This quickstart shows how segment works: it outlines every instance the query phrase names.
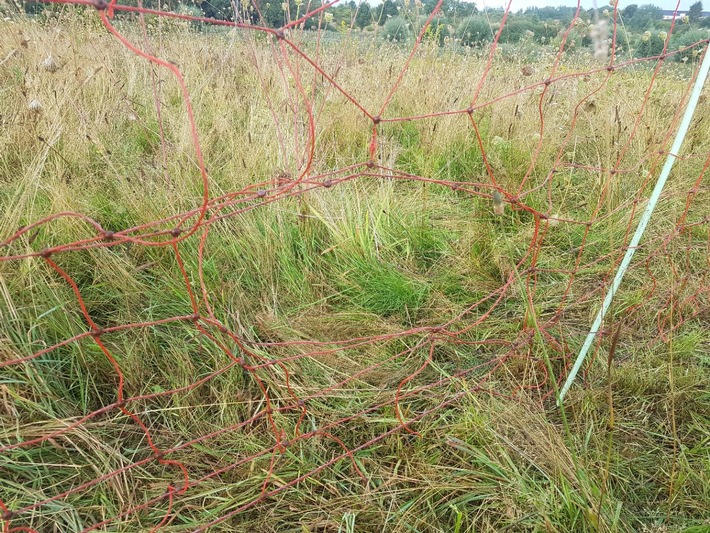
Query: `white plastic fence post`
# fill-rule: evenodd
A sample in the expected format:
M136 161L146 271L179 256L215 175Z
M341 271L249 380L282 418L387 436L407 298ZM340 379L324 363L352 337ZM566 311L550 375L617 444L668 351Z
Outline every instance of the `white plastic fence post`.
M683 117L672 146L660 175L647 204L639 224L629 244L625 255L618 269L612 284L606 296L564 385L560 392L558 402L561 404L564 397L568 391L584 361L588 352L594 341L613 298L619 287L654 210L680 149L692 119L702 90L710 69L710 53L706 44L706 51Z

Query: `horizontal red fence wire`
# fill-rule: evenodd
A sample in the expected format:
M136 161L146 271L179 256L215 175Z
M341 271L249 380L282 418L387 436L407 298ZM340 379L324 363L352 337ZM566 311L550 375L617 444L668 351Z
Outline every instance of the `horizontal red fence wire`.
M188 529L204 531L253 508L342 463L353 483L367 490L371 483L357 456L389 438L426 439L419 423L456 407L470 394L490 394L513 400L524 393L549 404L575 355L578 340L567 331L572 320L584 323L602 299L625 248L590 256L588 249L598 226L623 219L620 241L627 242L645 198L667 152L696 71L686 64L682 98L654 148L629 164L628 154L637 148L654 93L667 65L683 54L707 44L707 40L671 50L649 57L616 61L619 21L614 7L610 58L574 72L563 61L582 9L561 35L550 69L522 81L507 94L491 95L483 91L497 72L501 36L514 3L510 1L485 55L482 75L452 108L412 115L400 114L394 104L443 4L440 0L422 25L375 108L361 101L327 64L319 47L324 32L317 30L317 46L305 46L297 33L308 20L322 20L335 1L304 12L278 29L250 22L221 20L98 0L52 0L53 5L82 6L134 57L137 66L168 72L178 85L194 159L193 178L199 193L188 208L134 227L109 229L85 213L60 212L32 221L1 238L0 262L9 272L40 261L49 272L36 283L52 281L70 290L85 330L24 355L0 357L0 372L28 369L68 347L93 345L108 363L114 378L111 396L103 398L103 406L76 418L44 421L32 438L0 439L0 454L12 457L53 446L66 448L81 434L95 434L97 423L110 419L141 445L119 469L96 463L96 475L90 482L58 484L46 489L46 496L11 505L0 487L3 532L45 531L41 516L57 509L56 504L152 469L169 472L172 481L159 489L160 493L82 526L81 531L178 527L176 518L192 501L197 489L221 478L231 479L250 465L265 473L260 492ZM236 319L228 320L204 272L210 259L209 236L227 223L238 230L245 216L314 194L332 194L361 182L390 184L396 189L412 185L447 190L468 201L502 202L506 210L526 219L528 241L497 285L463 306L445 320L378 334L363 333L349 339L249 339ZM254 39L264 37L282 78L289 81L289 103L296 124L290 145L286 139L293 124L280 124L282 151L292 150L297 172L272 179L256 178L241 190L223 191L213 181L210 158L203 150L190 87L180 67L150 51L150 43L136 44L123 29L128 24L140 25L147 16L234 28ZM672 188L665 198L684 198L684 208L677 214L674 228L645 239L643 256L631 268L649 281L641 298L623 311L623 331L644 327L647 318L636 310L656 300L679 314L658 313L652 343L661 342L684 324L708 315L710 288L708 281L708 216L692 212L698 197L709 194L705 179L710 160L709 153L693 148L677 156L691 168L700 169L682 189ZM182 281L181 290L188 305L178 315L153 317L139 322L103 324L85 293L73 259L95 251L117 252L128 248L165 251ZM481 155L483 173L464 181L419 174L381 158L384 127L457 119ZM223 355L208 374L196 376L188 386L140 394L130 393L122 354L116 352L114 339L135 333L187 336ZM567 161L587 109L616 76L646 66L648 75L642 100L635 103L636 114L610 157L596 165ZM148 412L177 398L197 398L198 391L222 378L237 376L254 386L256 407L251 416L182 441L171 438L170 428L158 426ZM529 133L534 142L523 171L512 188L496 166L482 113L528 93L535 95L536 130ZM325 171L315 163L321 145L319 118L324 111L312 87L316 78L361 115L367 141L362 160ZM408 371L368 404L315 422L310 404L347 392L364 376L389 369L395 363ZM586 218L563 213L552 199L560 175L571 170L599 175L599 196ZM392 355L321 384L299 374L299 363L388 345ZM549 134L551 104L556 86L583 79L590 80L576 99L561 144L554 147L553 165L541 168ZM257 450L232 450L205 472L186 465L185 457L230 435L256 428L269 445ZM304 442L327 441L332 457L286 480L279 477L279 469ZM509 298L521 298L527 311L517 332L477 339L473 334L504 309ZM428 375L442 347L482 351L488 358L447 375ZM570 250L566 268L547 267L548 242L559 225L578 228L579 242ZM678 294L656 283L657 268L675 268L697 253L704 254L706 271L679 270L673 274ZM533 319L540 280L553 274L561 278L554 302L541 320ZM520 361L535 378L504 391L497 387L495 377L506 365ZM34 241L70 219L84 228L82 239L63 241L59 235L39 249ZM397 421L354 444L346 437L351 428L385 414ZM642 185L612 211L604 209L616 183L643 174ZM267 102L266 110L276 123L280 102ZM160 119L161 144L165 160L164 125ZM159 118L162 109L157 91L153 96ZM115 257L102 254L99 270ZM604 342L613 328L605 328L599 342ZM542 342L546 356L535 349Z

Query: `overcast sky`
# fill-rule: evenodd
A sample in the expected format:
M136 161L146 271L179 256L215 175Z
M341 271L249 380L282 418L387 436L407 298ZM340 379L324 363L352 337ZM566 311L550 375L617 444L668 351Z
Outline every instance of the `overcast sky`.
M576 0L512 0L511 10L514 12L532 6L542 7L545 6L567 6L576 7ZM677 0L620 0L618 8L622 9L626 6L634 3L638 5L649 4L653 4L665 9L675 9ZM507 0L478 0L474 3L480 8L484 5L488 7L505 7ZM690 5L697 0L681 0L680 6L680 10L687 10ZM582 8L589 8L594 7L594 0L581 0ZM599 1L597 6L601 8L608 7L608 3ZM706 0L703 7L707 10L710 6L710 0Z

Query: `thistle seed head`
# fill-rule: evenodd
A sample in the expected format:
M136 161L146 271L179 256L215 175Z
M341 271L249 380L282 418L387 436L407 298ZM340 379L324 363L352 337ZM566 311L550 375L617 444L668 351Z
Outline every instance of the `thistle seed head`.
M29 102L28 106L28 110L32 112L32 113L39 114L42 110L43 107L40 101L36 99L34 99Z
M42 68L47 71L53 73L59 70L60 66L50 54L42 63Z
M503 195L497 190L495 190L492 195L493 209L495 215L500 216L504 214L505 209L505 205Z

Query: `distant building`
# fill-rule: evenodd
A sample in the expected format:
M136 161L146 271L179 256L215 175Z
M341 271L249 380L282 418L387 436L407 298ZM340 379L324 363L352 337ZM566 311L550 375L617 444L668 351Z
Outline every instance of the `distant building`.
M688 10L684 10L676 12L673 10L662 10L661 12L663 16L663 20L681 19L688 14ZM703 11L701 14L701 18L704 18L710 16L710 11Z

